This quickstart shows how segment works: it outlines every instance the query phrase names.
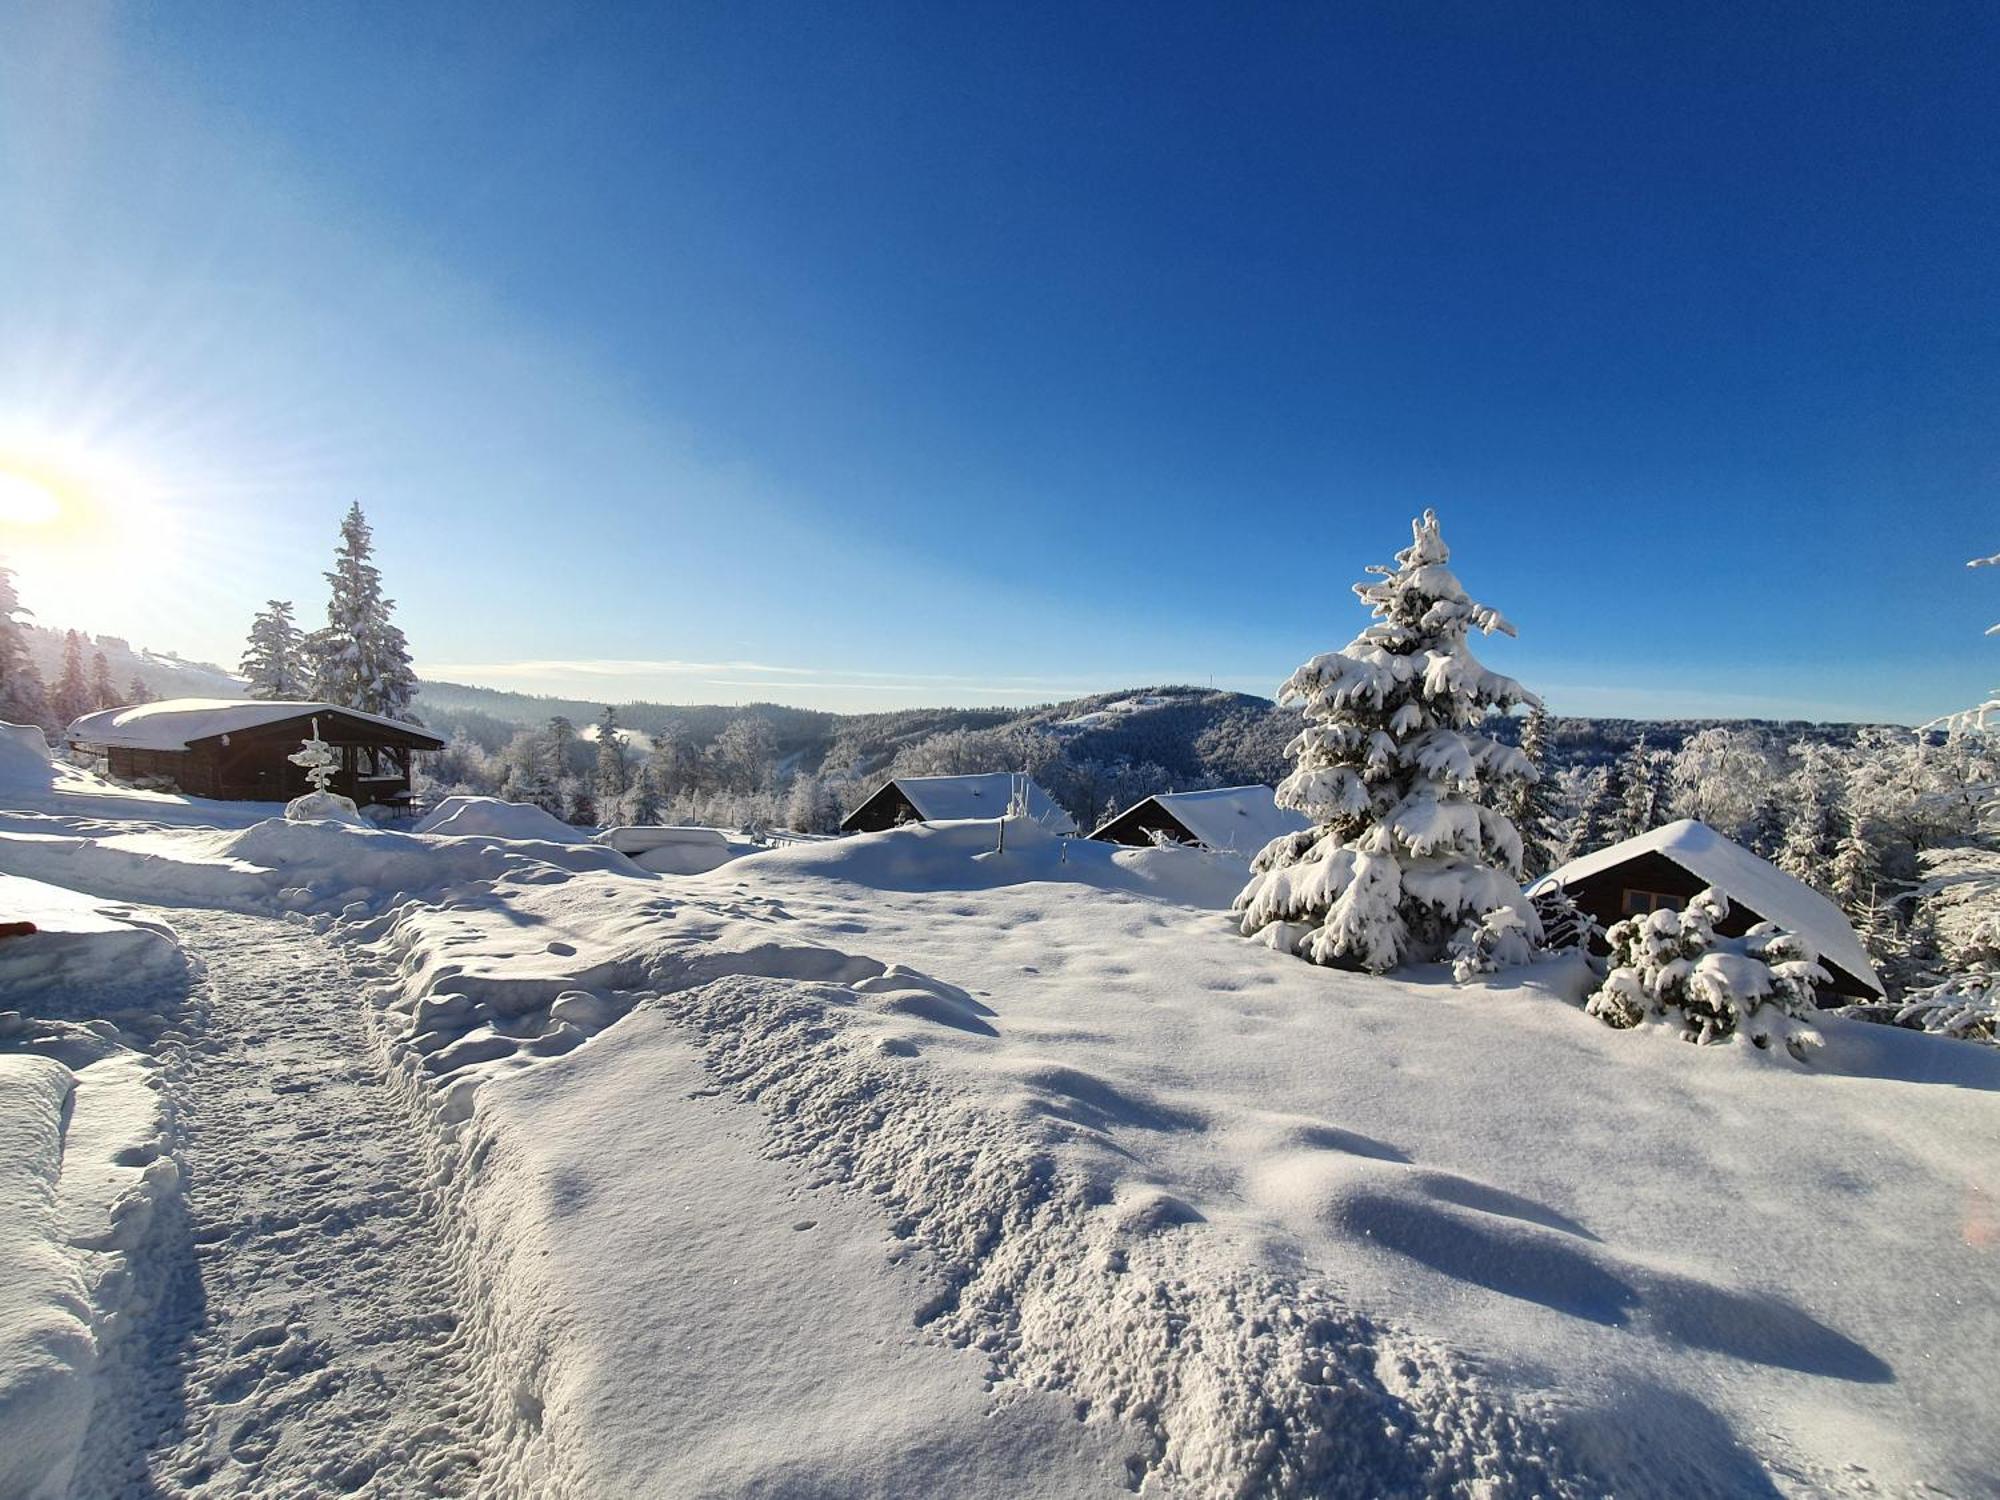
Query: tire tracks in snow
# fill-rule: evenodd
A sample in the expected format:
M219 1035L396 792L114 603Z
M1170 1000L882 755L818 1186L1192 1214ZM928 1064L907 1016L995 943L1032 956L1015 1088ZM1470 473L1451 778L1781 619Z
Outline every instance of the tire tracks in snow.
M461 1325L458 1281L442 1245L418 1127L386 1080L360 995L371 975L347 952L295 921L180 909L170 919L207 985L170 1053L185 1182L184 1216L164 1237L142 1357L127 1360L105 1418L129 1430L98 1433L73 1493L80 1497L391 1496L471 1494L479 1487L478 1409Z

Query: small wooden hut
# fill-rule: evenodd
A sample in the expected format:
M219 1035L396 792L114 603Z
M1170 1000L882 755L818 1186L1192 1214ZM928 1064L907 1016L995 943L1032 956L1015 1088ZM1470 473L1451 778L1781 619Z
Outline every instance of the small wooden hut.
M1056 833L1075 833L1075 821L1037 784L1028 778L1004 772L965 775L892 778L845 818L840 826L843 832L874 832L905 824L999 818L1009 813L1018 794L1022 794L1027 816Z
M1591 917L1606 928L1619 920L1664 908L1679 909L1704 889L1714 888L1727 898L1731 911L1716 930L1724 936L1739 936L1766 919L1801 936L1818 954L1832 978L1831 996L1860 1000L1879 999L1885 992L1860 940L1840 910L1825 896L1697 820L1684 819L1583 856L1541 878L1528 889L1530 897L1559 886Z
M398 805L409 801L414 754L443 749L443 739L415 725L322 702L182 698L101 711L82 716L69 726L66 737L75 750L101 759L109 775L126 780L156 780L189 795L228 800L287 802L311 789L303 770L288 760L318 725L318 733L340 760L330 789L361 804Z
M1250 858L1258 854L1272 839L1310 827L1309 820L1295 811L1277 806L1274 789L1264 784L1151 795L1109 819L1089 835L1091 839L1133 846L1144 846L1166 840Z

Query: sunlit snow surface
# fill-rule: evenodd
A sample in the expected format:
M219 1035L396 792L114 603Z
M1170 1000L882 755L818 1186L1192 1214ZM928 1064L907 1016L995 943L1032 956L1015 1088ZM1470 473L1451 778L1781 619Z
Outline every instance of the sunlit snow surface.
M1427 970L1384 980L1320 969L1239 938L1225 909L1244 866L1190 850L1114 850L1011 825L947 823L751 855L702 876L654 877L602 847L267 822L237 830L135 829L42 811L0 819L0 868L122 897L286 912L385 962L368 1002L432 1170L486 1396L470 1426L496 1494L669 1494L799 1487L828 1493L1116 1494L1135 1480L1176 1493L1860 1493L1918 1486L1976 1494L2000 1467L1990 1393L2000 1385L2000 1054L1834 1018L1810 1068L1738 1045L1696 1049L1653 1029L1612 1033L1574 1008L1582 976L1561 964L1464 989Z

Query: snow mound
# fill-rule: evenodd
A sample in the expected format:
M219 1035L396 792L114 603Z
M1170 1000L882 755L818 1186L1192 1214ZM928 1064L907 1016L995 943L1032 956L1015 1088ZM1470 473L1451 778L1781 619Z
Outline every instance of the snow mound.
M284 815L288 821L316 821L327 820L357 825L366 824L352 799L335 793L321 791L307 793L286 803Z
M180 1187L158 1064L126 1043L168 1024L159 1011L176 1009L187 992L187 965L171 932L112 905L12 876L0 875L0 914L35 923L34 933L0 940L0 998L22 1008L0 1011L0 1495L55 1499L69 1493L109 1354L145 1303L139 1292L159 1207Z
M1226 911L1241 886L1243 866L1237 858L1189 847L1135 848L1054 834L1033 819L1008 818L1002 848L997 822L985 820L914 825L827 841L797 844L756 855L756 870L773 878L816 878L881 891L932 892L985 890L1046 880L1141 894L1204 910Z
M96 1355L81 1272L62 1241L59 1198L63 1117L75 1082L68 1068L48 1057L0 1055L0 1494L52 1500L67 1493L92 1403L87 1377Z
M539 807L490 796L454 795L444 798L433 812L416 824L415 833L448 836L480 835L489 837L575 844L592 842L589 834L557 819Z
M38 727L0 721L0 792L46 791L53 777L52 756L44 735Z

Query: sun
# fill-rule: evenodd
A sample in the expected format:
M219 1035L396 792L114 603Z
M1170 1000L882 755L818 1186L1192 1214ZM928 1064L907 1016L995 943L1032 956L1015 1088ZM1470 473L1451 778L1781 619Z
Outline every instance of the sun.
M54 489L34 475L0 469L0 524L39 526L56 520L62 515L64 507L60 496Z
M36 434L0 433L0 563L15 571L18 588L39 619L99 629L98 620L126 625L142 608L151 614L179 552L176 519L159 486L141 468L114 454L112 446Z

